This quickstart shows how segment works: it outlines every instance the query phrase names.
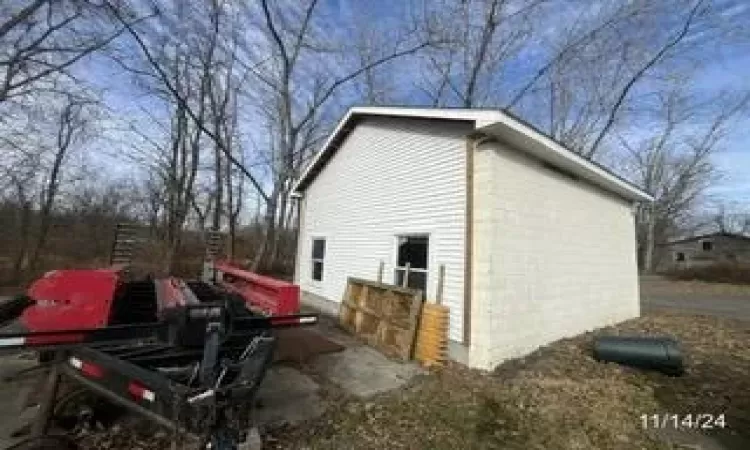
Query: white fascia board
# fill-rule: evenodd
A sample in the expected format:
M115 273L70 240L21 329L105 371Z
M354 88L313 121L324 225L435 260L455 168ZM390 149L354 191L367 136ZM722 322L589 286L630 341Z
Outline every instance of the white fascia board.
M654 198L649 194L594 163L567 149L552 139L513 118L503 114L502 119L496 123L476 129L478 132L495 137L501 141L509 143L515 148L526 152L542 160L582 178L606 190L614 193L629 200L641 202L653 202Z

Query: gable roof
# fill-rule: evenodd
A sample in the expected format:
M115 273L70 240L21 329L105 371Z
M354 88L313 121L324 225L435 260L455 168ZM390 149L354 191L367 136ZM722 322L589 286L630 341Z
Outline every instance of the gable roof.
M586 159L570 150L522 120L503 111L495 109L427 108L393 107L351 107L339 122L317 155L307 167L292 188L293 195L300 195L311 183L335 153L346 137L354 129L361 118L369 116L381 116L402 118L435 119L473 122L475 130L479 133L498 138L512 145L515 149L523 151L566 172L586 180L606 190L629 200L651 202L653 197L630 182L608 170L599 164Z

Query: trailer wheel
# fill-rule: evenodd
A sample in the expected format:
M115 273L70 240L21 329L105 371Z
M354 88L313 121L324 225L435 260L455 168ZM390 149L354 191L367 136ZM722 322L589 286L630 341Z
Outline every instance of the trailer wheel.
M39 351L38 354L38 362L44 364L42 363L47 363L53 361L55 358L55 352L53 351Z
M69 436L76 436L89 431L95 431L100 428L105 429L120 415L121 409L86 388L78 388L68 392L57 400L53 411L52 420L55 427L65 432Z

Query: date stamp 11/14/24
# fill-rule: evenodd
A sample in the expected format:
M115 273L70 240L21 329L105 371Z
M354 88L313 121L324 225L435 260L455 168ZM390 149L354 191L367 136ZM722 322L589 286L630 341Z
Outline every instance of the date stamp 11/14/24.
M727 428L725 414L708 414L704 413L694 414L679 414L664 413L660 414L641 414L640 419L642 428L647 429L662 429L666 428L706 430Z

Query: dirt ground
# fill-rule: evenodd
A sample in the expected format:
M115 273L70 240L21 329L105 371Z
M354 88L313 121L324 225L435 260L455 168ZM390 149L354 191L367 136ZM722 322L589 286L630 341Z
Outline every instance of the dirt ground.
M639 278L642 295L651 296L682 296L721 297L750 297L750 285L743 285L723 283L712 283L697 281L684 281L671 279L658 275L644 275Z
M658 276L645 276L640 279L641 293L641 303L643 311L658 311L663 310L688 313L710 315L721 317L750 320L750 285L738 285L689 281L677 281Z
M315 364L299 364L293 368L314 381L314 394L323 408L314 417L289 424L278 423L261 429L265 448L278 449L396 449L489 448L512 449L652 449L685 448L712 450L750 448L750 321L661 310L645 312L643 317L573 338L558 341L522 359L506 362L490 375L453 364L442 370L415 376L405 386L372 395L354 395L318 375ZM590 356L594 336L602 334L672 335L681 341L686 358L687 373L680 378L597 362ZM129 440L109 439L94 435L81 442L84 448L132 449L135 437L141 448L169 448L167 433L137 423L133 426L123 425L119 434ZM703 414L724 415L725 428L697 431L668 425L665 429L643 428L642 415L679 416ZM679 299L675 286L666 287L660 283L659 289L671 289L671 298ZM704 299L708 287L692 288ZM745 302L744 295L731 295L734 302ZM348 347L357 344L350 339L342 344Z
M298 424L317 418L341 398L367 398L380 393L398 389L415 376L425 372L415 364L392 360L339 329L331 318L322 316L315 327L281 329L277 331L276 358L259 390L253 415L255 425L262 431ZM158 429L153 423L115 408L108 408L106 415L115 420L110 429L88 433L77 442L81 449L99 450L104 449L122 450L135 448L148 449L170 448L171 432ZM11 432L32 420L36 408L26 408L23 418L18 418L18 409L12 406L18 402L18 392L28 383L33 391L40 383L39 374L0 384L0 403L9 407L0 410L0 449L23 439L10 436ZM21 355L7 354L0 355L0 377L11 374L20 369L34 366L36 361L34 353Z
M632 320L620 325L552 344L523 359L509 362L490 375L452 365L440 372L417 378L408 387L366 400L343 399L320 418L297 427L272 430L265 440L271 448L357 448L361 449L400 448L621 449L654 448L750 449L750 329L745 322L709 317L659 313ZM688 358L686 375L678 378L595 362L591 356L591 343L596 334L625 334L672 335L680 339ZM642 414L725 414L726 429L706 430L706 438L689 431L643 429ZM683 442L693 447L678 447L676 442Z

